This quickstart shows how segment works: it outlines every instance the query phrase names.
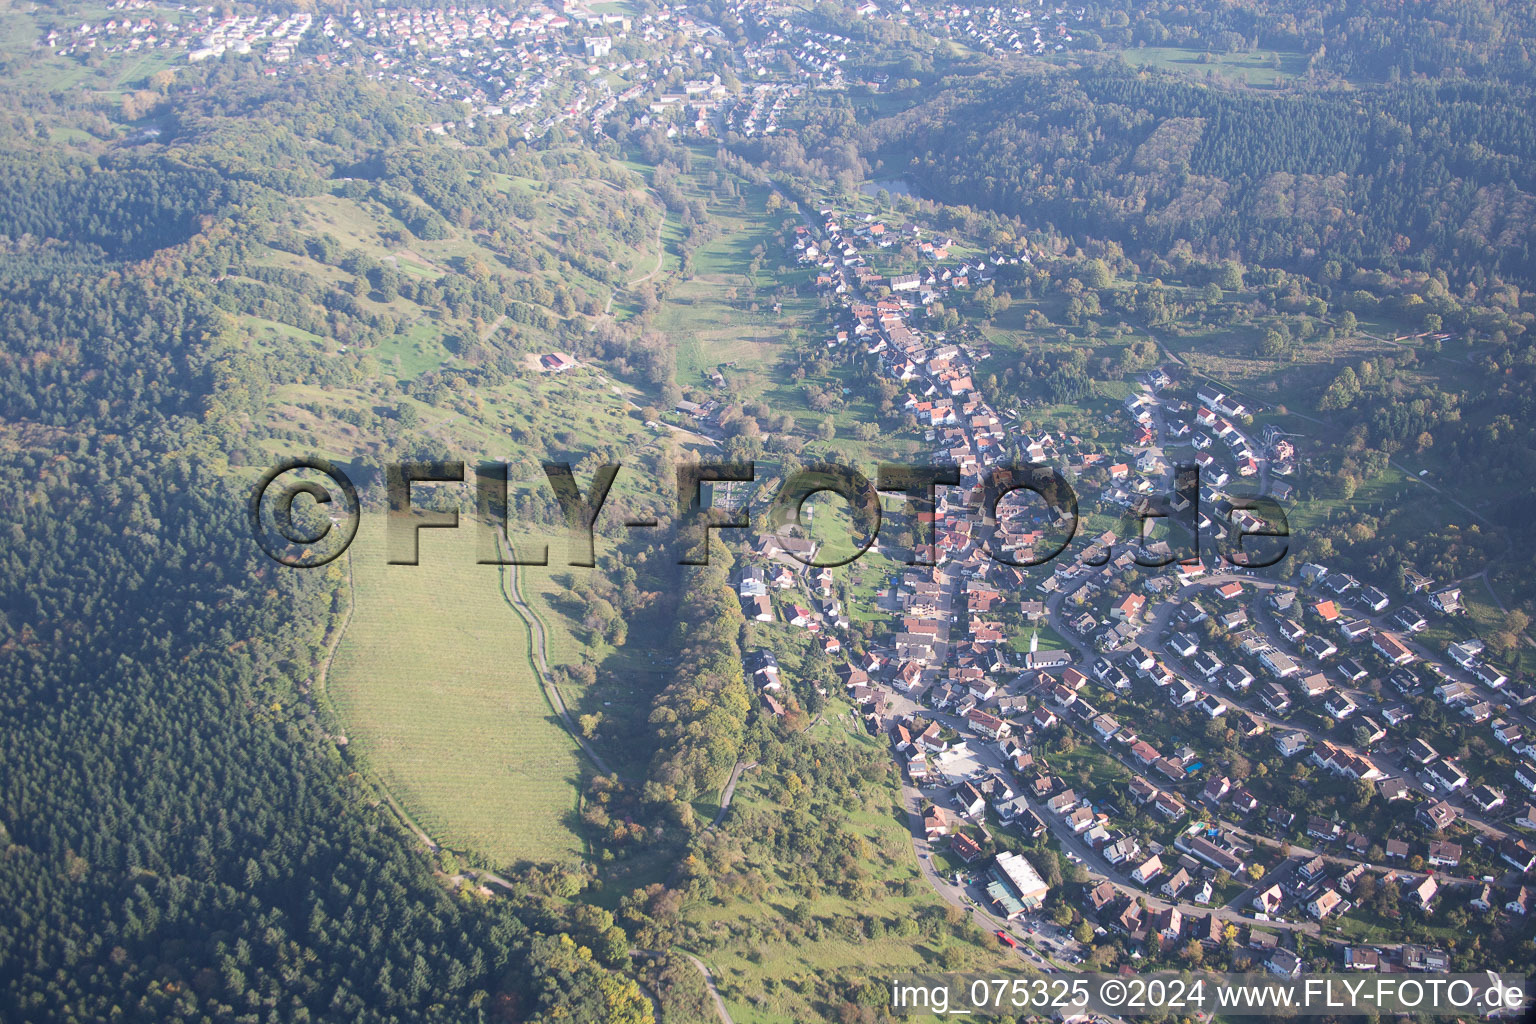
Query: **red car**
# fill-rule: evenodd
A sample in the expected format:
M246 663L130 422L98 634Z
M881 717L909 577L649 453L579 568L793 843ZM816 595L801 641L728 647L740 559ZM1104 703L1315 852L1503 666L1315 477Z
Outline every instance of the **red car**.
M1018 943L1014 938L1003 930L998 930L995 933L999 941L1012 948L1018 948Z

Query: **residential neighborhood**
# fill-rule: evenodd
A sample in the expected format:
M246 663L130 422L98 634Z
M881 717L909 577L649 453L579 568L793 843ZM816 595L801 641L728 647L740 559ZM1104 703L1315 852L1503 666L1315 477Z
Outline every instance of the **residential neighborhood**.
M991 407L975 384L976 341L932 332L921 312L953 291L982 285L1002 259L1028 260L1028 253L949 258L955 240L824 208L796 233L795 254L834 301L836 327L828 346L860 346L905 393L905 405L926 432L934 461L957 474L917 525L931 528L931 559L889 549L898 566L874 594L891 631L861 644L833 582L769 540L739 575L747 617L845 638L835 669L870 733L886 737L904 775L915 844L932 885L1004 921L1044 927L1035 911L1051 886L1020 870L1019 844L1054 842L1086 878L1062 884L1094 905L1090 918L1148 951L1254 933L1253 962L1272 970L1297 932L1334 947L1334 961L1406 966L1397 942L1361 948L1338 934L1332 922L1355 915L1429 914L1444 904L1522 905L1523 872L1536 861L1536 843L1518 817L1536 787L1536 733L1528 709L1535 692L1486 663L1476 640L1436 649L1423 640L1428 625L1456 615L1455 587L1404 579L1362 580L1315 562L1260 571L1229 564L1210 551L1241 523L1227 481L1265 488L1289 474L1296 448L1270 429L1251 435L1244 401L1166 366L1142 379L1123 411L1126 462L1103 467L1102 456L1076 436L1011 433L1016 413ZM1079 502L1140 512L1173 489L1176 462L1198 464L1201 554L1151 569L1130 535L1106 529L1044 564L1023 564L1062 523L1047 509L1000 506L988 519L981 499L991 473L1005 471L1011 445L1083 488ZM902 236L919 239L932 264L918 274L885 280L865 259ZM1436 752L1446 730L1478 729L1506 753L1501 766ZM1056 948L1081 958L1091 944L1063 940ZM1330 815L1287 813L1280 809L1315 804ZM1196 445L1204 429L1223 445Z

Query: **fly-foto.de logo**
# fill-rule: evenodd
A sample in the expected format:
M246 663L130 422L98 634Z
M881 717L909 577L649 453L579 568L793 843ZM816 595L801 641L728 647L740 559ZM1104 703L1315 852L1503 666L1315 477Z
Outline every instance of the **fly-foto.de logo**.
M873 480L856 468L819 462L787 475L767 506L766 523L786 554L807 566L832 567L855 561L876 543L885 514L881 496L895 497L917 536L904 560L911 566L938 563L939 488L958 488L962 500L943 504L944 514L971 517L971 534L988 557L1001 564L1025 568L1057 558L1078 534L1082 522L1076 490L1057 469L1047 466L997 466L965 476L953 466L879 465ZM1204 536L1214 536L1217 554L1225 563L1246 569L1275 565L1288 554L1289 524L1280 504L1265 496L1222 498L1220 530L1210 516L1202 514L1199 469L1193 464L1174 466L1172 492L1144 499L1124 512L1126 548L1139 566L1157 568L1201 561ZM247 511L253 534L264 551L282 565L297 568L321 567L340 556L354 540L362 511L357 489L346 473L328 460L312 457L287 459L268 470L253 488ZM676 467L677 516L667 524L655 517L624 520L625 529L672 529L678 564L708 565L711 531L751 531L753 507L718 503L716 485L757 481L755 462L685 462ZM418 565L420 530L459 528L460 509L429 509L414 501L415 485L463 484L468 481L463 461L390 463L385 469L387 504L386 558L390 565ZM568 566L593 567L596 527L621 464L601 464L583 489L568 462L546 462L541 465L569 532ZM475 522L484 539L480 565L548 564L548 547L535 557L504 553L502 539L509 536L507 463L487 462L474 467ZM851 552L828 557L796 538L805 533L805 502L819 494L836 494L850 506ZM1020 549L999 526L999 509L1012 494L1032 502L1033 542ZM1160 521L1167 526L1159 543L1148 543L1149 528ZM1114 556L1113 545L1105 545L1091 564L1105 564Z

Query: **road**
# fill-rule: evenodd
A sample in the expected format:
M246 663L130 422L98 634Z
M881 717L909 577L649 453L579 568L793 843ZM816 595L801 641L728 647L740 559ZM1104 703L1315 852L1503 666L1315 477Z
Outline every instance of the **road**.
M711 829L718 827L724 819L728 811L735 792L736 787L744 771L757 767L757 762L744 762L738 761L733 768L726 784L722 790L720 806L710 826Z
M712 972L700 958L682 949L674 950L689 960L701 974L717 1015L724 1024L735 1024L722 997L719 992ZM635 949L630 952L630 957L654 956L658 957L664 955L664 951Z
M908 815L914 851L921 875L946 903L968 912L978 926L989 932L1004 929L1026 943L1013 949L1022 962L1042 972L1061 970L1063 966L1049 960L1027 944L1042 938L1038 934L1019 930L1014 924L996 919L986 912L978 901L969 898L964 888L938 874L932 864L932 848L926 837L921 810L924 799L920 791L908 783L902 782L903 803Z
M684 951L683 955L689 959L702 974L706 987L715 1007L717 1014L725 1024L735 1024L719 991L712 973L702 960L690 953Z

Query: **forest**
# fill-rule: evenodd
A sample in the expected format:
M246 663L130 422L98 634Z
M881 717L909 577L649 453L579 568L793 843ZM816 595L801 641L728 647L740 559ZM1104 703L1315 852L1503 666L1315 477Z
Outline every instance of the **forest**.
M347 324L359 311L271 268L251 278L218 278L248 257L253 239L230 226L263 219L310 179L290 171L241 174L272 153L239 150L292 130L233 135L185 110L185 132L204 137L174 157L75 162L29 146L11 150L0 168L0 236L8 252L0 290L0 503L9 527L0 582L0 643L7 682L0 700L0 897L11 911L0 924L0 1016L7 1020L274 1021L653 1020L611 916L573 914L566 895L587 882L530 872L505 899L447 885L371 786L342 760L313 703L314 672L340 616L333 579L281 570L257 550L241 522L247 482L241 467L271 429L257 414L275 386L304 372L305 360L247 350L230 312L330 307ZM357 125L356 146L391 120L389 98L356 82L306 97L309 114L330 110ZM463 303L498 301L468 287Z
M1372 87L1368 104L1355 91L1320 89L1277 95L1215 88L1166 73L1137 73L1108 60L1073 70L969 77L947 83L939 98L882 122L874 130L887 164L899 160L937 198L985 207L1074 235L1115 240L1136 258L1165 253L1176 244L1321 277L1324 264L1396 272L1445 270L1457 282L1495 275L1528 283L1536 271L1529 243L1535 184L1530 178L1536 136L1527 113L1532 99L1528 83L1405 82Z

